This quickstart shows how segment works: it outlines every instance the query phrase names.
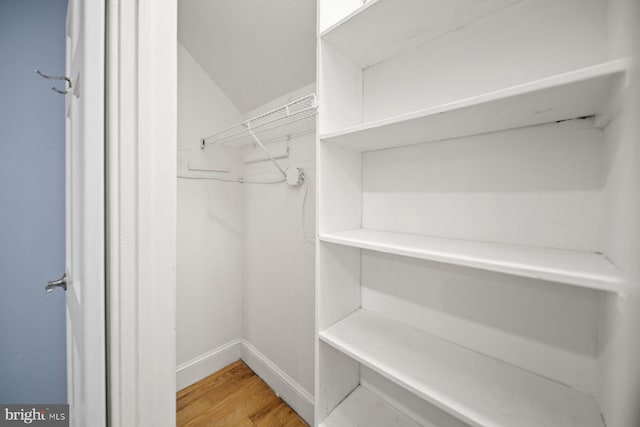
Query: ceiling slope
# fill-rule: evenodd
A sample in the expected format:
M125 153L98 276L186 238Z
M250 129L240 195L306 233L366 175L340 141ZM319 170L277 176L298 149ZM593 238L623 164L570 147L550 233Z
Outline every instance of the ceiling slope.
M226 94L241 112L245 113L271 100L315 81L316 0L179 0L179 41Z

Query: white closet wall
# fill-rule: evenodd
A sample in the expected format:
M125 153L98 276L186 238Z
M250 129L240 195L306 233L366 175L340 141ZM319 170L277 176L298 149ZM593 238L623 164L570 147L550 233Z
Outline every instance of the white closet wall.
M304 170L306 181L301 187L291 187L284 183L271 185L243 184L244 205L243 274L243 338L276 365L303 390L292 397L300 402L293 406L307 420L312 421L314 353L314 310L315 244L312 239L315 232L315 132L294 138L287 142L275 142L289 146L289 157L277 160L283 168L298 167ZM279 179L281 175L269 161L244 164L244 175L246 179L260 181ZM315 91L315 85L311 85L279 98L256 110L249 112L245 117L250 118L278 107ZM250 353L246 353L244 359L255 369ZM306 238L303 234L303 218L302 208L305 191L304 223ZM245 151L254 150L249 146Z
M304 169L306 184L292 188L284 182L273 184L260 184L217 181L208 178L265 182L279 180L282 176L270 161L245 163L244 156L255 149L251 145L239 149L210 143L204 150L200 148L200 138L214 134L238 123L314 92L315 85L304 87L243 115L183 47L179 44L178 233L177 290L178 297L177 340L178 365L177 386L181 389L213 373L224 366L241 358L305 419L313 422L314 357L315 197L315 133L272 144L288 146L289 157L277 160L283 168L298 167ZM306 192L304 219L302 210Z
M242 115L182 45L178 44L178 175L178 193L177 258L177 388L181 389L238 359L241 351L242 323L241 293L242 281L243 196L241 184L194 178L217 176L226 179L240 177L241 167L239 150L225 150L215 146L201 151L199 139L234 124L242 119ZM207 168L230 169L230 173L215 173L198 170Z

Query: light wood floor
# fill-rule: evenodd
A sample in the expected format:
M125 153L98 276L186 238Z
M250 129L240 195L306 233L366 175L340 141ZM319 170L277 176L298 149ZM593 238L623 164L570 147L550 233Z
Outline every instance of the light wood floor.
M287 427L308 426L305 422L256 375L241 359L227 367L177 393L177 426L252 427Z

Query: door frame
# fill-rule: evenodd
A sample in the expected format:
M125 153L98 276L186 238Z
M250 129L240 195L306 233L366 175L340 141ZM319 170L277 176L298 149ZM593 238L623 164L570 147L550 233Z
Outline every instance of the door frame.
M108 371L108 425L113 427L136 426L175 426L175 346L176 180L177 95L177 0L107 0L106 69L106 235Z
M65 288L67 381L70 426L106 426L106 336L105 313L105 273L104 136L104 72L105 14L104 1L68 0L65 27L65 74L70 78L69 91L65 96L65 279L70 283Z

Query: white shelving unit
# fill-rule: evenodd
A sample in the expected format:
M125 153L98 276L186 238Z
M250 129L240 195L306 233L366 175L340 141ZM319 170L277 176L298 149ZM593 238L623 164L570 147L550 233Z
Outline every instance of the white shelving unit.
M584 117L596 116L599 124L605 125L616 112L629 64L627 60L616 60L481 95L442 105L321 135L320 139L326 142L339 144L362 151L374 150L435 141Z
M318 228L316 282L316 426L474 426L625 427L620 410L632 401L619 401L610 390L622 385L611 337L628 315L619 310L631 286L623 243L637 220L625 217L617 185L640 164L619 161L621 147L636 143L621 128L630 115L627 96L634 70L618 36L626 30L610 28L620 10L608 4L614 0L449 0L319 0L318 94Z
M310 94L270 111L239 123L218 133L200 139L201 149L205 149L209 144L240 147L250 144L255 146L260 150L262 155L257 158L267 158L278 170L286 180L288 174L276 161L276 156L280 158L288 156L288 148L278 153L271 153L264 144L283 140L287 141L294 137L315 132L316 128L317 105L315 94ZM249 154L249 161L257 157Z
M624 283L620 270L601 254L574 251L492 243L478 242L372 230L361 229L323 234L319 235L322 241L357 248L421 259L497 272L612 292L621 292Z
M426 42L450 31L455 30L469 23L522 0L492 0L480 2L475 0L450 0L445 2L434 0L398 0L394 1L382 0L370 0L320 33L320 38L339 47L359 68L366 68L407 50L414 46Z
M413 420L386 402L364 387L359 386L344 400L320 426L323 427L365 427L378 424L381 425L399 427L420 427L419 423ZM363 407L371 408L371 411L362 411Z
M295 100L261 115L251 118L213 135L201 139L202 148L209 144L217 144L233 146L239 146L256 143L256 136L263 143L278 141L291 138L309 133L313 133L316 129L317 102L315 94L310 94Z
M593 399L565 386L432 336L365 310L359 310L319 334L320 339L385 377L473 426L494 426L549 427L561 426L603 427L599 411Z

